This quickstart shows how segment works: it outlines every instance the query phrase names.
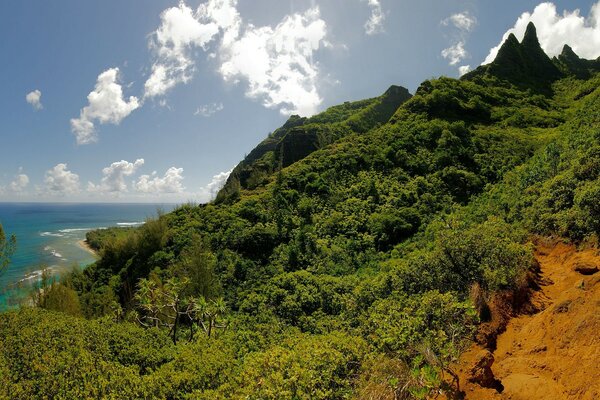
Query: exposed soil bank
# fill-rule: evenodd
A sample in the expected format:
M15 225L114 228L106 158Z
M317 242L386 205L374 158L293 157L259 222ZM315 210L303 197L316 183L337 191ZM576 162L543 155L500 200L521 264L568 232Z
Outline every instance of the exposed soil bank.
M549 243L538 243L535 256L540 266L538 278L539 289L532 291L530 298L517 315L509 319L498 335L488 340L487 346L493 356L491 370L501 392L492 388L484 388L477 384L466 381L476 362L481 362L484 345L476 344L461 357L459 368L464 398L481 400L494 399L531 400L535 399L556 400L570 399L587 400L600 399L600 271L600 257L597 249L592 249L577 251L573 245L553 242Z

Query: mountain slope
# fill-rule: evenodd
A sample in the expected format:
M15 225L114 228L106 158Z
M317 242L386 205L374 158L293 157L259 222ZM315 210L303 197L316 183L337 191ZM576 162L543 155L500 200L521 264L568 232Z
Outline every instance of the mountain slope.
M443 78L424 81L411 99L402 88L387 93L394 101L375 99L341 105L310 119L293 118L251 153L213 204L182 206L130 232L101 242L101 259L81 273L76 271L57 284L43 288L41 305L51 310L25 310L0 316L0 397L118 397L124 393L133 398L268 399L424 398L440 391L454 392L452 363L488 321L496 318L493 301L499 293L523 293L535 264L530 235L559 236L577 243L598 241L600 214L596 199L600 196L600 76L590 68L587 80L549 65L541 53L534 29L530 29L522 44L511 41L493 64L462 80ZM76 301L86 320L53 313ZM67 375L57 374L58 369L72 371Z
M309 118L294 116L251 151L233 170L225 185L217 196L217 203L237 195L240 188L247 189L252 189L262 185L268 181L269 176L282 167L286 167L302 159L318 149L344 136L355 132L363 133L387 122L399 106L412 97L407 89L397 86L391 86L384 94L377 98L354 102L332 107L324 112Z

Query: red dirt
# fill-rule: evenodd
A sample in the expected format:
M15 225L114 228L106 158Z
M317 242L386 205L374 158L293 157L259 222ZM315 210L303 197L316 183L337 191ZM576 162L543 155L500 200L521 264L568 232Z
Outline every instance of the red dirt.
M542 310L535 313L517 315L508 321L505 331L497 336L493 353L495 360L491 367L495 377L503 386L502 393L466 381L467 372L473 364L476 356L482 349L482 345L475 345L461 357L458 368L465 399L489 400L494 399L529 400L535 399L554 400L587 400L600 399L600 272L585 275L575 270L576 266L600 266L600 257L596 248L579 251L573 246L561 243L540 243L537 247L535 256L540 265L539 279L540 289L533 292L528 303L531 309Z

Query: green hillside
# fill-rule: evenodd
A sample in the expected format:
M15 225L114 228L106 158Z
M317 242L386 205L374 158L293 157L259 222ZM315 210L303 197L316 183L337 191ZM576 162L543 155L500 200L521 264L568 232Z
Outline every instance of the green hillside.
M531 239L534 235L559 236L576 243L597 242L600 223L600 62L579 59L568 46L560 57L551 60L541 49L532 24L521 44L511 35L494 61L458 80L444 77L423 82L412 98L404 88L393 86L380 97L336 106L311 118L292 117L262 142L237 166L214 203L182 206L126 233L91 234L101 258L83 271L75 271L59 283L47 284L35 300L38 305L0 315L0 398L333 399L422 399L442 388L451 393L451 364L474 336L479 323L490 319L489 301L498 293L516 292L528 285L528 274L534 266Z
M330 108L324 112L309 118L303 118L296 115L291 116L286 123L271 134L246 156L242 162L235 167L224 187L217 196L216 203L239 199L239 189L252 189L265 184L274 171L292 164L303 159L313 152L334 142L352 133L364 133L387 122L401 104L408 100L411 96L407 89L397 86L392 86L380 97L353 102L348 102Z

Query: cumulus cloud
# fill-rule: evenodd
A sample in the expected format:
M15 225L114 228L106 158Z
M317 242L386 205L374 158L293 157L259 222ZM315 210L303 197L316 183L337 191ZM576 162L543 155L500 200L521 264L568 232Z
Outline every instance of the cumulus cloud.
M133 163L123 160L113 163L109 166L102 169L103 176L99 185L96 185L88 181L88 191L93 192L114 193L127 192L127 185L125 181L125 177L133 175L139 167L144 164L144 159L138 159Z
M456 13L441 21L442 25L454 29L450 36L451 40L450 46L442 50L441 53L442 57L448 60L449 65L454 66L470 56L465 48L468 37L470 33L477 24L477 19L467 11L459 13ZM459 66L458 68L460 76L467 72L471 68L467 65Z
M186 83L191 77L194 67L194 62L192 58L192 48L197 47L204 48L220 30L217 23L210 21L203 23L199 20L201 16L198 11L194 11L182 1L178 6L169 8L161 13L161 25L151 36L149 46L154 53L156 58L152 68L151 74L145 84L145 92L144 97L152 97L162 95L179 83Z
M453 66L457 64L461 61L466 58L468 54L464 47L465 43L460 41L453 45L441 51L441 53L444 58L448 60L449 64Z
M459 72L460 77L461 76L471 71L471 66L469 65L463 65L458 68Z
M67 169L67 164L63 163L59 163L54 167L46 172L44 181L46 190L48 193L57 195L74 194L79 192L79 176Z
M461 31L468 32L472 31L472 30L476 25L477 21L475 17L468 12L463 12L454 14L447 18L442 21L442 25L447 26L452 25Z
M262 27L248 26L244 32L237 40L222 44L221 49L222 62L220 72L226 81L237 83L241 78L248 82L247 97L261 100L264 106L279 109L281 113L287 115L292 114L313 115L322 101L317 91L318 66L313 63L313 55L321 46L325 46L326 24L320 17L319 7L314 7L301 14L288 15L274 28L268 26Z
M94 122L96 121L102 124L111 123L117 125L132 112L140 106L138 99L134 96L130 96L128 100L124 100L122 87L118 82L119 68L111 68L101 73L98 77L95 88L87 97L89 104L80 111L80 117L71 119L71 128L76 137L78 144L88 144L97 141L97 137Z
M383 24L385 19L385 13L383 12L382 7L379 0L362 0L367 2L369 7L371 11L371 15L367 21L364 25L364 27L366 34L371 35L383 32L384 30Z
M213 176L210 182L205 186L201 188L200 193L204 197L209 201L215 198L218 192L225 184L229 176L233 170L233 168L228 171L221 172Z
M24 192L28 185L30 180L28 176L22 172L24 168L20 167L17 175L15 175L13 180L6 186L0 186L0 194L10 193L15 194L19 194Z
M259 27L244 23L237 9L237 0L210 0L194 10L182 2L176 7L172 7L163 11L159 28L151 35L149 45L155 56L150 75L145 84L144 99L163 95L179 83L187 83L193 76L196 56L194 50L200 49L219 65L218 70L224 80L236 84L244 81L248 84L247 97L261 101L266 107L279 109L283 114L298 113L304 115L313 115L322 101L317 91L318 67L313 61L313 54L325 45L326 23L321 19L318 7L314 7L303 13L288 15L275 27L267 26ZM369 0L369 4L378 4L378 1Z
M224 107L222 103L211 103L213 104L209 104L203 105L197 108L193 115L197 115L205 117L209 117L218 112L223 111Z
M565 10L562 15L558 14L555 4L548 2L541 3L531 12L525 12L518 18L514 26L505 33L500 43L491 49L483 64L491 63L495 58L502 44L512 32L520 41L523 37L528 23L533 22L537 29L538 38L543 49L550 56L555 56L561 53L564 44L569 44L579 56L588 59L594 59L600 56L600 0L593 5L587 18L581 15L579 8L571 12Z
M9 187L12 192L21 192L25 190L29 183L29 178L26 174L20 173L15 178L10 184Z
M183 168L170 167L166 172L163 177L158 176L156 170L150 175L142 175L135 184L135 188L138 192L145 193L161 194L168 193L182 193L185 189L182 183L183 179Z
M41 98L42 94L41 91L36 89L36 90L32 91L27 94L25 98L28 104L29 103L33 108L33 109L37 111L43 109L43 106L41 102Z
M223 32L222 44L226 46L230 45L238 36L242 25L242 20L237 8L237 0L209 0L208 2L200 5L198 11L201 20L211 22L217 25Z

